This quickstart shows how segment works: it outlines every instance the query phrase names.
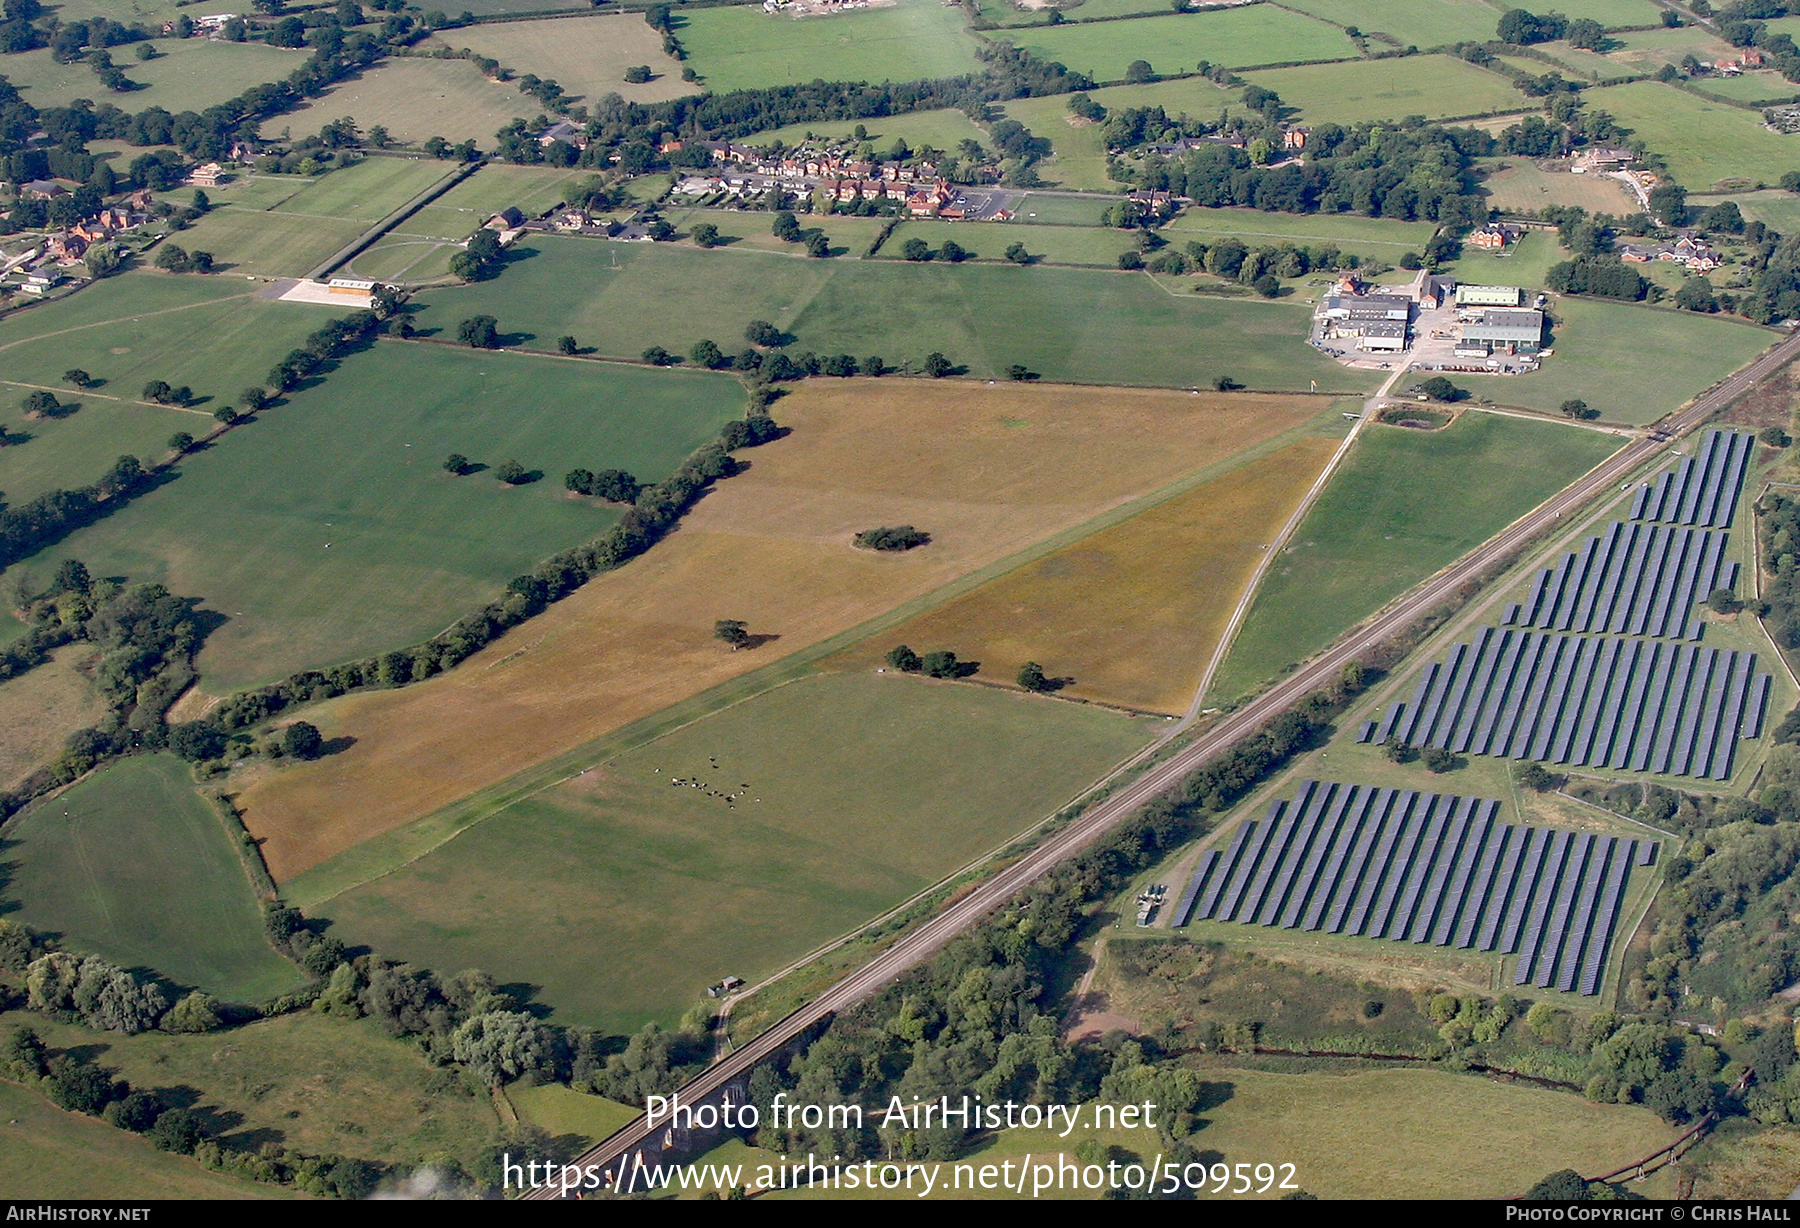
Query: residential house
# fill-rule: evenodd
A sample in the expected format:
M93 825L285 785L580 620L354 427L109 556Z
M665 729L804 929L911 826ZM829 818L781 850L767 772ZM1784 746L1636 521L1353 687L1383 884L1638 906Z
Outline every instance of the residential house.
M186 182L191 185L199 187L217 187L223 179L224 170L218 162L209 162L194 169L187 177Z
M1134 189L1129 194L1128 199L1144 207L1155 217L1160 217L1173 212L1175 208L1174 198L1170 192L1159 190Z
M1292 151L1299 151L1304 149L1311 132L1310 128L1302 126L1291 126L1283 129L1283 148Z
M46 179L39 179L24 183L21 187L21 193L39 199L48 200L67 195L67 190L59 183L54 180Z
M1500 250L1517 241L1523 235L1523 228L1505 223L1492 223L1476 229L1463 241L1468 245L1487 250Z
M585 127L565 118L560 120L546 128L537 138L540 146L547 146L559 140L578 149L585 149L588 143Z

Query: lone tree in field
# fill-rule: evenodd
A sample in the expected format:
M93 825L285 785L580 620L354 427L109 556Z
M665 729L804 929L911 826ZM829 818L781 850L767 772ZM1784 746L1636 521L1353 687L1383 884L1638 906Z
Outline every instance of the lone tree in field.
M792 211L783 210L777 213L772 224L772 235L778 239L788 242L799 242L802 238L802 231Z
M181 431L173 434L168 441L168 448L177 453L186 453L193 445L195 441L193 436L189 432Z
M1032 259L1023 242L1016 241L1004 250L1004 258L1008 261L1020 265L1027 265L1031 263Z
M630 66L625 71L623 79L626 83L635 84L642 84L650 82L652 78L652 73L650 67L646 65Z
M240 399L244 401L248 411L253 413L264 409L268 404L271 398L264 388L258 386L244 389L240 394Z
M1458 759L1454 753L1444 747L1426 747L1422 753L1422 761L1427 770L1437 774L1449 772L1459 766Z
M566 335L558 338L557 344L559 353L564 356L577 356L579 349L576 338L571 335Z
M1573 398L1563 401L1560 407L1560 411L1563 415L1575 420L1592 420L1599 417L1599 411L1592 409L1583 399Z
M815 230L808 235L805 244L808 256L812 258L827 258L830 254L829 239L823 231Z
M925 360L923 369L927 375L933 378L942 378L949 375L954 369L953 365L943 353L934 351Z
M973 672L968 666L958 661L957 655L952 651L940 650L925 654L921 659L921 670L928 676L940 679L955 679L961 677L966 672Z
M1213 382L1214 390L1222 392L1240 390L1245 386L1233 377L1222 375L1214 378Z
M463 320L459 326L458 339L473 348L486 349L494 349L498 347L497 319L489 315L479 315Z
M695 343L690 352L690 357L696 365L709 369L715 369L725 364L725 356L719 346L708 338Z
M928 261L931 257L931 251L929 246L924 240L917 238L911 238L904 241L901 248L902 257L908 261L919 262Z
M1707 598L1707 604L1712 611L1721 615L1736 614L1744 608L1744 603L1733 590L1721 587L1712 591Z
M734 652L748 644L750 639L746 624L741 620L723 619L715 622L714 637L730 646Z
M83 369L73 368L64 372L62 377L63 381L75 387L85 389L93 385L93 378Z
M719 233L716 225L708 222L703 222L695 225L690 232L690 237L697 246L704 248L711 248L717 245L719 241Z
M471 463L467 457L458 453L452 453L445 460L442 467L445 471L460 477L470 471Z
M946 239L940 246L936 254L935 259L950 263L959 263L968 258L969 253L959 244L951 239Z
M315 759L323 748L323 740L319 730L307 721L297 721L284 728L281 741L283 753L289 757L307 760Z
M1435 401L1453 403L1464 399L1469 395L1466 391L1459 388L1442 376L1433 376L1423 381L1417 386L1418 391Z
M41 390L35 390L27 395L22 402L22 407L25 413L47 417L56 417L63 407L54 394Z
M213 416L216 421L226 426L232 426L240 420L240 415L232 406L222 406L213 411Z
M1021 668L1017 677L1018 685L1030 692L1044 692L1050 688L1050 682L1039 663L1029 660Z
M918 530L912 525L878 527L860 532L854 537L854 543L857 547L886 552L902 552L927 544L931 539L928 533Z
M143 392L144 399L160 404L166 404L171 398L173 391L170 385L165 381L158 379L150 380L144 387Z
M783 345L785 338L783 333L770 322L762 320L752 320L746 327L744 336L750 344L763 348L778 348Z
M910 673L920 672L922 667L921 659L909 646L902 644L889 651L886 657L889 666L901 672Z
M1515 774L1515 778L1520 786L1541 793L1554 791L1564 782L1562 777L1547 770L1543 765L1536 763L1529 763L1520 767Z
M498 480L510 486L515 486L526 482L529 477L529 473L522 464L515 460L510 459L499 464L495 469L495 475Z

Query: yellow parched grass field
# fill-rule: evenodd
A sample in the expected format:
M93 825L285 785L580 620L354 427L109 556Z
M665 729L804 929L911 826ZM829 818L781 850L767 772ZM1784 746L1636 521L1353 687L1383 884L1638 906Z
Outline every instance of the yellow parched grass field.
M50 661L0 685L0 788L9 788L57 754L69 734L95 723L107 712L100 694L75 666L92 658L93 650L84 644L59 648Z
M681 80L681 64L663 52L661 35L636 13L483 24L444 32L434 40L455 48L465 48L497 61L517 74L532 73L557 82L568 94L594 104L607 93L617 93L635 103L657 102L699 92L700 86ZM647 83L631 84L624 81L625 71L632 66L649 66L653 78Z
M1014 385L948 387L910 380L835 380L806 386L774 407L789 436L746 455L751 470L712 491L667 540L621 570L601 577L445 676L403 690L343 697L307 712L328 736L356 739L343 752L246 782L239 801L277 879L285 880L346 849L699 692L820 642L1306 423L1330 408L1328 398ZM850 539L862 529L909 522L933 534L930 546L895 556L854 549ZM712 638L713 623L740 618L754 635L775 637L752 651L732 652Z
M1060 693L1140 710L1169 713L1185 712L1235 603L1270 543L1337 446L1324 437L1305 438L1043 557L846 652L836 661L861 668L875 663L892 644L906 643L919 652L946 648L981 665L980 678L1011 684L1025 661L1037 661L1053 678L1071 678Z

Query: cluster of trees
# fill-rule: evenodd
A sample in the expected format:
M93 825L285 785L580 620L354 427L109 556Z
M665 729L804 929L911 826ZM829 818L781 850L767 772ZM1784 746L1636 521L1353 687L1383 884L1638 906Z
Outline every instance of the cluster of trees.
M933 259L949 263L960 263L971 255L952 239L945 239L934 253L926 241L919 238L909 238L902 243L901 252L904 259L914 262L925 262Z
M889 552L902 552L930 543L931 535L910 525L877 527L855 534L854 543L857 547Z
M497 275L504 261L504 253L496 233L484 227L471 236L464 250L457 253L451 258L449 267L452 274L465 282L485 280Z
M1312 131L1304 164L1271 168L1254 167L1247 151L1221 144L1204 146L1175 157L1148 156L1118 171L1139 187L1167 190L1207 207L1240 205L1281 212L1352 212L1367 216L1434 220L1452 228L1485 221L1488 210L1470 174L1472 159L1493 153L1493 137L1472 129L1451 129L1422 124L1360 124L1350 127L1325 122Z
M221 703L202 721L174 727L167 736L168 745L191 760L213 759L223 751L227 734L261 724L294 705L323 699L364 687L399 687L445 671L603 572L621 566L657 542L713 482L733 475L740 469L731 452L770 441L784 433L765 412L773 394L759 388L749 416L726 424L717 440L698 449L668 478L643 488L616 525L598 540L547 559L532 571L513 578L501 597L419 645L321 670L301 671L273 685L237 693Z
M1565 39L1574 46L1590 50L1602 50L1606 40L1605 27L1598 21L1586 18L1571 20L1553 11L1540 16L1516 7L1503 14L1497 24L1497 38L1502 42L1518 45L1527 45Z
M565 475L565 488L574 493L603 499L610 502L626 504L634 503L643 486L635 476L626 471L618 469L606 469L596 472L578 468Z
M1553 265L1546 274L1546 287L1557 293L1590 295L1632 301L1643 300L1648 290L1648 281L1617 257L1605 255L1588 255Z
M1778 645L1790 651L1800 649L1800 498L1773 489L1758 502L1759 531L1763 536L1763 554L1765 573L1763 598L1767 605L1765 623Z
M807 350L794 354L763 352L769 349L779 350L794 340L766 321L752 321L746 330L746 338L754 347L729 355L712 339L702 339L691 348L689 357L695 365L711 370L728 369L758 378L766 383L786 382L819 375L847 378L858 375L881 376L890 370L882 356L870 356L860 361L850 354L820 355ZM652 346L641 355L645 361L658 365L678 364L684 360L660 346Z
M941 679L955 679L972 675L979 671L979 662L959 661L956 652L945 650L937 650L920 655L903 643L888 652L886 659L891 667L903 673L922 673L930 677Z
M320 371L326 364L368 342L385 324L378 310L355 312L330 322L308 336L302 346L292 351L273 367L265 383L280 392L289 392ZM268 403L267 394L260 388L246 390L241 396L253 413Z
M157 268L174 273L209 273L213 271L214 257L210 252L199 250L190 252L166 240L159 248L155 263Z
M0 569L38 551L97 518L104 500L136 494L147 482L148 474L135 456L123 456L92 486L70 490L52 490L16 507L0 502Z

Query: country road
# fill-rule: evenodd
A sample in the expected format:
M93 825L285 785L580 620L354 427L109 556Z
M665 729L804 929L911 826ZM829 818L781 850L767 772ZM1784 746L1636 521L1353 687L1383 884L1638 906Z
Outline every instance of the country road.
M1607 490L1666 446L1646 436L1632 442L1563 491L1517 521L1155 767L1044 840L1042 844L921 925L816 998L712 1066L679 1090L682 1101L695 1104L744 1076L807 1029L878 991L904 972L930 957L1038 878L1127 820L1147 803L1177 786L1184 778L1310 693L1338 678L1344 665L1395 635L1516 548ZM1661 429L1676 436L1694 427L1800 353L1800 335L1791 336L1663 422ZM611 1166L656 1135L642 1115L575 1160L576 1165ZM556 1188L541 1188L525 1195L534 1199L563 1197Z

